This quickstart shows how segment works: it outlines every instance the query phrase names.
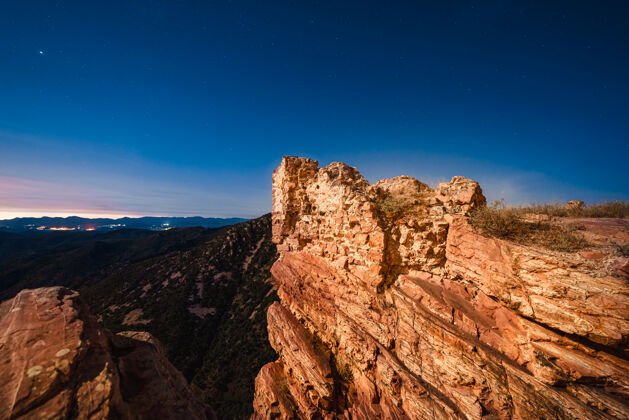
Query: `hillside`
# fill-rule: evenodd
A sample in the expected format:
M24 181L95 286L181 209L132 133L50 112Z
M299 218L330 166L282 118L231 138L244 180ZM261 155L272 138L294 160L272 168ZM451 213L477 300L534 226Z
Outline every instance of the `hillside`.
M12 297L22 289L58 285L77 289L99 280L127 265L151 257L165 254L176 250L189 248L201 243L217 231L216 229L188 228L156 232L152 231L124 229L108 232L54 232L39 234L13 234L5 233L0 236L0 300Z
M266 338L266 309L277 298L268 280L270 267L275 259L275 247L271 242L270 215L222 229L198 246L145 260L128 266L92 285L81 290L82 295L104 326L115 332L132 329L150 332L162 342L169 359L205 396L220 418L245 418L250 414L254 379L258 368L275 357Z
M271 242L270 215L221 229L186 228L155 232L151 231L121 230L104 233L88 232L59 232L28 237L5 234L0 237L0 245L6 252L0 260L0 294L3 299L12 298L20 289L57 285L72 287L79 292L101 324L115 333L128 330L147 331L159 339L170 362L176 367L215 410L219 418L246 418L251 412L255 376L260 367L276 357L266 338L266 308L277 299L269 280L269 269L276 257L275 247Z

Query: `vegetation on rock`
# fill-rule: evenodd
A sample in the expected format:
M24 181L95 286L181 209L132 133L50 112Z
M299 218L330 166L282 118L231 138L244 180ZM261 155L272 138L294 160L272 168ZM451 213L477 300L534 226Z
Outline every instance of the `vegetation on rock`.
M410 205L403 200L399 198L392 196L387 196L377 200L376 203L377 208L383 213L388 214L398 214L403 212Z
M523 218L523 209L510 208L505 206L503 201L499 201L490 206L485 206L477 208L471 213L470 224L477 230L486 235L527 245L539 246L556 251L573 252L580 250L588 246L587 242L578 234L565 227L554 225L547 221L528 221Z
M621 245L622 244L613 243L614 247L615 247L618 254L624 257L629 257L629 243Z

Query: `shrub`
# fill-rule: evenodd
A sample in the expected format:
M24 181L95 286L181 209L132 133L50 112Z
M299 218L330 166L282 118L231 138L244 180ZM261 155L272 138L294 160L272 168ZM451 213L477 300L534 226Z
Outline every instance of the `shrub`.
M337 360L335 360L335 366L339 375L345 382L350 383L353 381L353 373L350 365L341 363Z
M528 222L522 219L522 213L519 209L507 208L503 200L490 207L481 207L472 212L470 222L473 228L485 235L508 240L527 245L541 246L548 249L567 252L573 252L585 248L588 244L582 237L565 228L546 222Z
M398 198L390 196L385 197L385 198L377 200L376 204L378 208L381 212L386 213L397 214L403 212L407 208L407 204L402 200Z
M574 252L586 248L588 244L583 237L566 228L550 224L550 223L540 222L542 223L528 223L533 228L529 237L529 243L533 244L537 244L552 250L567 252Z
M514 240L528 231L528 227L516 210L503 207L500 202L496 202L492 207L485 206L479 208L472 212L470 220L471 225L476 229L487 235L503 239Z
M629 243L622 245L614 243L613 244L618 254L619 254L624 257L629 257Z

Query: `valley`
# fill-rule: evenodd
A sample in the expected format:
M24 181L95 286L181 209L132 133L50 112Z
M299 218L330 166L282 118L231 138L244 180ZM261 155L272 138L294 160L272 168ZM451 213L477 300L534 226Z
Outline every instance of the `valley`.
M244 418L250 413L253 396L253 381L260 366L276 357L266 338L266 308L277 299L269 278L269 270L275 258L275 247L271 242L270 215L220 229L186 228L159 232L136 230L121 230L103 233L85 232L61 232L27 237L0 233L0 280L2 301L11 298L24 288L33 289L46 286L65 286L77 290L101 325L115 333L123 331L147 331L159 339L169 360L195 388L203 400L209 403L221 418Z

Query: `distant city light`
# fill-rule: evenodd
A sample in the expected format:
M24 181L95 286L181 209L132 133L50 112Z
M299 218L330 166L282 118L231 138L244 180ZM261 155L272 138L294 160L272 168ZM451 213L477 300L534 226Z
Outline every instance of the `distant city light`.
M23 225L24 230L51 231L103 231L121 229L127 228L127 225L123 223L116 223L99 225L91 223L90 224L69 226L51 226L47 225L27 224ZM141 229L157 231L163 231L177 228L169 222L163 222L150 225L147 224L136 228ZM4 228L0 224L0 229ZM131 228L135 227L131 224Z

